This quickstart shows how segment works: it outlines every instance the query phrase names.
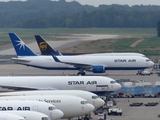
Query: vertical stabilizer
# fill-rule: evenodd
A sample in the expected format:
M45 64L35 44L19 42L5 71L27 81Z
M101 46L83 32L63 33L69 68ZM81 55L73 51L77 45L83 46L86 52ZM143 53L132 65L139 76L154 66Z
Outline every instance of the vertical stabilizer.
M36 56L36 55L23 41L14 33L9 33L9 35L13 45L16 52L17 56Z
M52 48L44 39L45 38L43 38L39 35L35 35L36 40L42 55L51 55L52 52L54 55L60 55L58 56L62 55L59 51Z

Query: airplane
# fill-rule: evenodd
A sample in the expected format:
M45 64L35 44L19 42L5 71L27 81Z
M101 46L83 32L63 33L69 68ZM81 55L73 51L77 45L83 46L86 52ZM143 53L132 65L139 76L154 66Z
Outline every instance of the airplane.
M5 96L20 96L35 95L71 95L80 97L85 99L97 109L103 106L105 103L100 97L93 93L87 91L77 90L32 90L30 91L20 91L10 92L6 92L0 93L0 97Z
M40 112L44 114L45 114L50 117L51 120L56 120L62 118L64 114L63 112L57 109L56 108L55 106L49 103L33 100L32 101L30 100L0 100L0 112L3 111L35 111Z
M14 114L10 113L5 113L1 112L3 113L0 112L0 120L25 120L24 117Z
M0 100L25 100L23 101L28 100L36 100L49 103L55 105L57 109L61 110L64 114L62 118L62 119L69 118L77 117L85 115L90 113L94 111L95 110L94 106L84 99L80 97L69 95L33 95L35 96L31 95L27 95L29 96L10 96L0 97Z
M48 116L42 113L34 111L0 111L0 113L8 113L6 114L10 113L8 114L14 114L19 116L23 116L21 117L25 118L25 120L51 120ZM11 118L10 120L12 120Z
M105 73L106 70L142 70L150 67L154 65L154 64L151 60L146 57L142 56L104 56L106 55L101 56L97 56L91 55L87 56L55 56L52 52L52 56L39 56L34 53L15 33L9 33L9 35L15 50L18 58L11 58L12 61L18 64L20 64L34 67L43 69L52 70L78 70L80 71L76 74L79 75L85 75L85 74L84 70L89 71L95 73Z
M121 85L111 78L102 76L1 76L0 79L0 87L9 89L18 90L83 90L92 92L99 95L106 95L107 91L108 92L110 93L120 89L121 87Z
M104 55L108 56L106 55L111 56L145 56L144 54L131 52L116 53L61 53L60 51L56 50L50 45L49 44L43 37L39 35L35 35L35 38L37 42L39 48L41 52L41 55L51 55L52 52L54 55L59 55L57 56L61 55L59 56L66 55L89 55L100 56Z

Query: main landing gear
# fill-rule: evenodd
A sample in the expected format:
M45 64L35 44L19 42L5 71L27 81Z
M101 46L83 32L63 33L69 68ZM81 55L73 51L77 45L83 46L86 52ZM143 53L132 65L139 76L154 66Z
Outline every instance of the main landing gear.
M80 69L78 73L76 74L79 76L85 76L85 74L84 69Z
M78 72L77 75L80 76L85 76L85 72Z

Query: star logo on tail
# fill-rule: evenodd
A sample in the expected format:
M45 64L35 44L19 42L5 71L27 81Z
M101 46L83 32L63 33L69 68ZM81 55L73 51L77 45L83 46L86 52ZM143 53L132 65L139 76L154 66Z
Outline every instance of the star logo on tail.
M22 47L23 50L25 50L25 43L23 41L19 40L15 41L18 43L16 46L19 46L19 51Z

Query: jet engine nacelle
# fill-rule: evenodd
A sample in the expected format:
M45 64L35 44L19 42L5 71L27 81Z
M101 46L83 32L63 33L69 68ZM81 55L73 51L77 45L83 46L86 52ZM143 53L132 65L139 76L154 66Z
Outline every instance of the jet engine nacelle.
M103 66L93 66L92 70L94 74L95 73L104 73L105 71L105 67Z

